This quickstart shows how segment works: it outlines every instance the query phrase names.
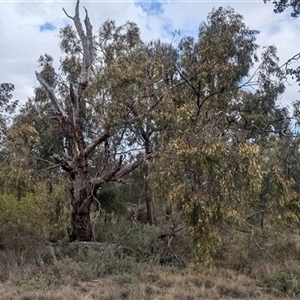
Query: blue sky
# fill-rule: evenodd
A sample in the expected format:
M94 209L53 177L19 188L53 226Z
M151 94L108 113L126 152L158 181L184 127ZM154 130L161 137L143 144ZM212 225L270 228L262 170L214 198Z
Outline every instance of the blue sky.
M116 20L117 25L123 24L128 20L137 23L140 29L142 38L146 41L154 39L160 39L167 42L171 42L173 38L172 33L179 29L182 37L187 34L197 37L198 28L201 22L205 21L208 14L212 11L213 7L226 6L230 5L239 13L243 15L245 23L252 29L260 30L257 40L258 45L276 45L280 59L282 63L295 54L300 51L299 39L300 31L299 19L291 19L289 10L279 15L273 14L273 8L271 3L264 4L262 0L213 1L189 0L157 1L153 0L145 1L115 0L110 1L94 0L81 0L81 16L84 20L83 5L87 8L94 30L95 35L102 23L109 19ZM38 84L34 74L37 69L39 55L47 53L53 56L56 68L58 67L60 54L58 35L59 29L72 21L65 16L62 10L63 6L70 15L74 15L75 1L51 1L47 0L31 1L14 1L0 0L0 82L10 82L16 85L14 97L22 102L26 101L27 97L33 95L33 90ZM284 104L290 104L295 100L300 98L298 93L299 87L295 85L291 85L281 100Z
M158 1L152 0L150 0L146 2L135 2L136 7L137 6L140 6L143 10L145 12L148 14L158 14L163 13L163 3Z
M56 26L53 24L47 22L41 25L39 25L40 30L41 32L46 31L54 31L56 30Z

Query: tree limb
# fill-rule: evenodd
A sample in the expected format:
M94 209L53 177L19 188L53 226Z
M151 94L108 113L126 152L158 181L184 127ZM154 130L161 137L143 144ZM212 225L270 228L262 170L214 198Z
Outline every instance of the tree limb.
M97 178L93 178L91 181L92 185L93 185L94 189L98 189L101 185L107 182L112 180L112 179L115 175L121 168L122 163L123 159L123 158L122 154L119 159L119 161L116 167L112 170L101 176Z
M121 155L118 165L117 165L113 170L99 177L95 178L92 179L91 182L95 189L99 188L101 185L109 181L115 181L120 182L122 178L123 177L131 172L138 167L147 159L154 157L154 154L145 155L141 154L140 154L136 160L136 161L131 164L127 165L123 168L121 170L121 166L123 158Z
M144 162L145 158L145 156L144 155L140 155L137 160L133 163L129 165L128 165L122 169L115 173L114 178L113 176L112 181L120 181L121 178L130 173L140 165Z
M55 113L61 115L66 118L68 117L68 115L65 111L60 104L53 91L53 90L42 77L40 73L36 72L35 72L37 80L38 80L45 90L49 96L54 108Z
M70 97L72 104L72 106L77 106L77 98L74 91L73 85L74 84L70 83L70 89L69 87L70 91Z
M84 153L85 156L88 156L95 148L97 146L101 143L108 139L109 137L109 133L105 132L101 134L97 137L85 148Z

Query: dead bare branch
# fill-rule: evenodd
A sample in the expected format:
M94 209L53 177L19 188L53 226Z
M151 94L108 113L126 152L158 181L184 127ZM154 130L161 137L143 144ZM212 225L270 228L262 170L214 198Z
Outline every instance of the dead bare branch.
M85 8L85 19L84 21L86 32L85 34L80 18L79 13L79 5L80 1L77 0L75 11L75 16L71 17L63 8L63 10L67 17L73 20L76 29L82 44L83 50L83 54L81 72L78 81L79 83L77 93L77 100L79 104L83 98L83 94L88 85L90 73L91 66L93 62L94 57L93 42L92 26L89 19L87 9Z
M59 102L55 95L53 90L42 77L40 73L36 72L35 72L37 80L38 80L45 90L49 96L54 108L55 113L59 115L61 115L66 118L68 117L68 115L62 107Z
M252 235L252 239L256 246L262 251L266 252L267 255L273 260L274 260L274 257L264 248L259 245L254 236L255 235Z
M253 217L259 214L261 214L265 212L265 210L261 210L259 211L254 213L245 220L246 222L252 218Z

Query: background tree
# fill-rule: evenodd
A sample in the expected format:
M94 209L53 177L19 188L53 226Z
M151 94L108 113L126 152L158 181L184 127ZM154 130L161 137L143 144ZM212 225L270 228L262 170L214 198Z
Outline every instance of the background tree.
M275 1L271 2L274 4L274 12L277 13L281 13L287 9L287 8L291 7L293 11L292 10L291 16L294 17L298 17L298 16L300 13L300 1L298 0L278 0L280 1ZM264 0L265 3L271 0Z
M299 183L296 175L298 166L298 159L299 153L298 149L299 129L299 111L300 103L298 99L293 102L292 122L290 130L289 135L285 134L282 136L285 143L282 145L281 152L284 158L285 163L284 170L286 171L286 175L292 177L297 187L296 190L300 189L299 188ZM284 70L287 77L291 77L293 81L294 79L300 86L300 66L293 67L293 64L298 63L300 58L300 53L299 52L282 64L280 68ZM300 13L300 0L282 0L280 1L272 1L275 7L274 12L277 13L282 13L286 9L290 7L292 10L291 17L297 18ZM268 1L264 0L265 4Z
M34 238L38 238L42 241L49 239L56 241L59 239L65 239L65 235L69 220L69 203L65 201L66 197L66 179L61 172L51 166L43 160L39 154L40 148L39 146L44 144L46 140L41 140L39 131L36 128L35 119L25 114L22 108L19 113L13 117L6 131L1 148L1 157L0 164L1 168L0 177L0 185L1 195L0 199L1 211L1 228L7 244L11 238L12 243L19 238L24 242L22 235L29 235Z
M277 13L281 13L291 6L292 10L291 17L297 18L300 13L300 1L298 0L281 0L279 1L273 1L273 3L275 7L274 12ZM300 86L300 68L298 65L295 69L295 67L291 67L292 64L299 61L300 57L300 53L299 52L296 54L285 62L285 63L280 67L285 69L286 75L290 76L291 78L296 80ZM268 0L264 0L265 4Z
M155 112L162 110L164 105L164 98L171 87L173 78L174 70L174 66L178 57L176 49L171 44L164 44L159 41L153 41L148 44L144 44L139 40L139 47L133 47L129 45L122 46L122 54L118 56L118 60L112 59L108 59L105 78L115 78L112 82L108 81L112 86L112 90L111 94L114 100L116 106L110 106L111 118L116 112L120 111L117 106L122 104L134 117L144 116L128 126L127 131L122 133L128 136L125 148L129 148L133 146L137 149L144 149L146 154L150 155L154 152L159 151L159 144L157 138L165 125ZM152 194L151 187L148 180L149 174L149 167L147 163L142 166L143 174L148 221L151 225L156 223L156 219ZM109 27L114 29L109 34L118 40L123 40L119 33L122 28L116 28L112 23ZM101 47L106 49L106 57L113 57L111 48ZM125 53L124 49L128 49Z
M5 135L7 127L7 124L9 120L9 116L14 112L18 103L18 100L12 101L11 100L13 96L12 93L14 90L14 85L10 83L1 83L0 86L0 143L2 140L4 135Z

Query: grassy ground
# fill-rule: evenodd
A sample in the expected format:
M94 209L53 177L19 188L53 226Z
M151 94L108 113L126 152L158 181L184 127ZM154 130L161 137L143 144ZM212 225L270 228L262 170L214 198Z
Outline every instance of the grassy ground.
M137 228L121 228L116 226L105 231L106 236L101 237L102 243L95 244L49 245L41 244L34 240L27 239L23 244L17 243L6 248L0 249L0 299L114 299L176 299L180 300L193 299L256 299L260 300L283 299L300 299L300 239L297 234L277 235L268 232L257 236L257 242L264 250L258 248L248 235L237 233L225 237L223 246L218 249L213 261L210 265L194 265L191 247L183 232L173 239L170 248L164 240L156 238L166 229L157 227L141 226Z
M110 275L93 280L85 281L80 281L69 279L64 284L45 286L32 285L28 284L16 284L9 281L0 285L0 291L1 299L72 299L177 299L179 300L194 299L293 299L293 296L288 296L279 290L260 286L256 281L244 275L238 274L232 271L213 268L209 268L200 270L190 267L180 270L168 267L162 268L147 268L134 275L127 273L116 275Z

